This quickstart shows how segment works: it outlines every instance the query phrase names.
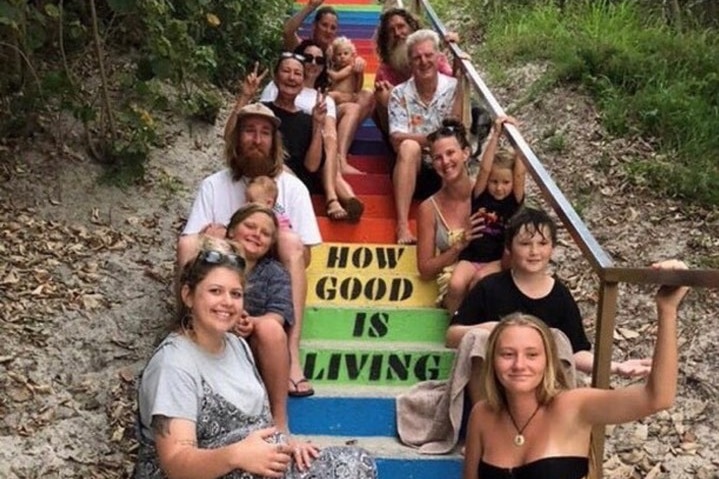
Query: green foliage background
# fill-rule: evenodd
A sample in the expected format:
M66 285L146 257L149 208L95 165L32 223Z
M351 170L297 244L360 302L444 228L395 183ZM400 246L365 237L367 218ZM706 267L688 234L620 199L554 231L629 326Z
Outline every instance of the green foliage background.
M605 126L617 136L639 135L654 143L662 155L651 161L636 159L628 167L631 177L639 183L648 184L660 191L706 205L719 206L719 107L719 35L715 26L719 24L719 2L679 2L680 13L663 11L660 3L640 0L552 0L456 1L441 0L433 2L442 18L459 18L461 32L472 32L477 37L468 39L468 43L481 43L474 57L490 72L501 72L509 65L538 61L550 64L547 74L535 84L536 94L560 84L579 85L594 97L600 108Z
M291 10L291 0L187 0L180 2L168 0L99 0L86 2L0 0L0 62L7 67L0 71L0 110L8 113L0 116L0 135L4 138L22 138L42 132L45 124L52 124L64 114L70 114L84 125L89 148L99 160L108 165L109 177L124 184L141 178L149 148L158 141L152 113L159 109L169 109L208 122L214 122L221 105L220 88L230 88L256 60L268 65L280 49L282 25ZM108 72L106 79L98 74L100 64L94 46L95 38L100 45L102 58ZM108 104L102 104L98 80L110 91ZM94 2L98 35L94 36L92 8Z

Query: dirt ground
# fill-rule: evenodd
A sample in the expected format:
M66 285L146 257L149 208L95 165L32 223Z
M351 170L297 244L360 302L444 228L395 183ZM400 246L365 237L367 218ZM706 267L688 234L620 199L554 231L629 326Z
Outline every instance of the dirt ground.
M134 448L133 383L171 311L170 284L173 270L174 242L200 178L221 168L221 122L215 127L203 127L168 118L167 147L153 153L146 183L123 190L97 184L99 169L82 151L68 147L61 151L41 139L26 145L0 141L0 324L3 340L0 346L0 478L125 477L131 472ZM648 189L630 184L622 168L631 155L656 155L645 142L612 139L602 130L594 106L578 92L560 89L513 112L522 122L523 133L602 246L621 265L646 265L661 258L681 257L695 267L719 262L719 211L698 208L655 196ZM608 429L605 459L605 476L617 478L719 478L717 395L719 390L717 343L719 339L718 289L692 291L682 309L680 330L681 360L679 394L675 408L640 422ZM615 338L614 359L649 356L655 327L651 289L622 286ZM564 231L555 256L555 267L579 300L593 337L598 284L590 267ZM528 66L514 73L512 86L498 90L501 104L510 105L522 98L542 67ZM536 188L530 184L530 198L540 202Z

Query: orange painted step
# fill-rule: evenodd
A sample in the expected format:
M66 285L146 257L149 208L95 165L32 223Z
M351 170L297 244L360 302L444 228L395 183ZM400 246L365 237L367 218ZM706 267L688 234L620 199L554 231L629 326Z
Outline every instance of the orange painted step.
M378 195L383 196L392 194L393 190L390 176L386 174L369 173L364 175L347 175L345 178L357 195Z
M363 217L360 222L356 224L352 224L345 222L334 222L325 217L317 217L323 242L362 243L396 244L396 223L395 219ZM414 220L410 220L410 228L416 235L416 226Z
M396 214L392 195L385 196L369 195L359 195L358 198L365 206L363 218L379 218L394 219ZM313 195L312 200L313 208L317 217L327 217L326 212L326 201L324 196L320 195ZM410 218L415 218L418 202L413 202L410 211Z

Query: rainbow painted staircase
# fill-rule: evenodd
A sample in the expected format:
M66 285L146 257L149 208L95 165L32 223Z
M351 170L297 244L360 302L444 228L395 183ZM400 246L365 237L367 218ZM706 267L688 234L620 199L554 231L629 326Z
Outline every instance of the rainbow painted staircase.
M370 450L377 459L380 477L384 479L420 479L457 478L461 476L461 456L454 454L443 456L426 456L400 444L396 429L395 396L419 380L447 378L454 352L442 346L448 319L445 311L433 307L437 292L434 282L420 281L417 271L415 246L395 246L395 218L388 164L389 153L373 123L368 120L360 128L350 151L349 162L367 174L347 178L366 207L360 224L333 222L326 217L324 197L312 198L325 244L313 249L309 274L309 289L302 336L302 357L306 376L314 385L316 395L309 398L290 398L289 408L290 426L294 434L310 436L318 445L355 444ZM371 39L382 7L371 0L345 0L325 3L334 6L339 14L340 34L352 38L368 66L364 86L373 85L377 59Z

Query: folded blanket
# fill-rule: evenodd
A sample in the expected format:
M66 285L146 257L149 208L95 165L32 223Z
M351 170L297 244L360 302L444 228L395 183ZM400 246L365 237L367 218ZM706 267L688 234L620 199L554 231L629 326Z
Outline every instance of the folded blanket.
M408 392L397 397L397 426L400 439L404 444L418 448L420 453L429 454L445 454L451 452L458 442L464 406L464 390L470 378L472 358L485 358L489 331L477 327L466 333L460 342L448 380L434 380L417 383ZM576 373L571 345L566 335L558 329L551 329L558 347L559 356L564 366L570 386L574 387L576 383Z

